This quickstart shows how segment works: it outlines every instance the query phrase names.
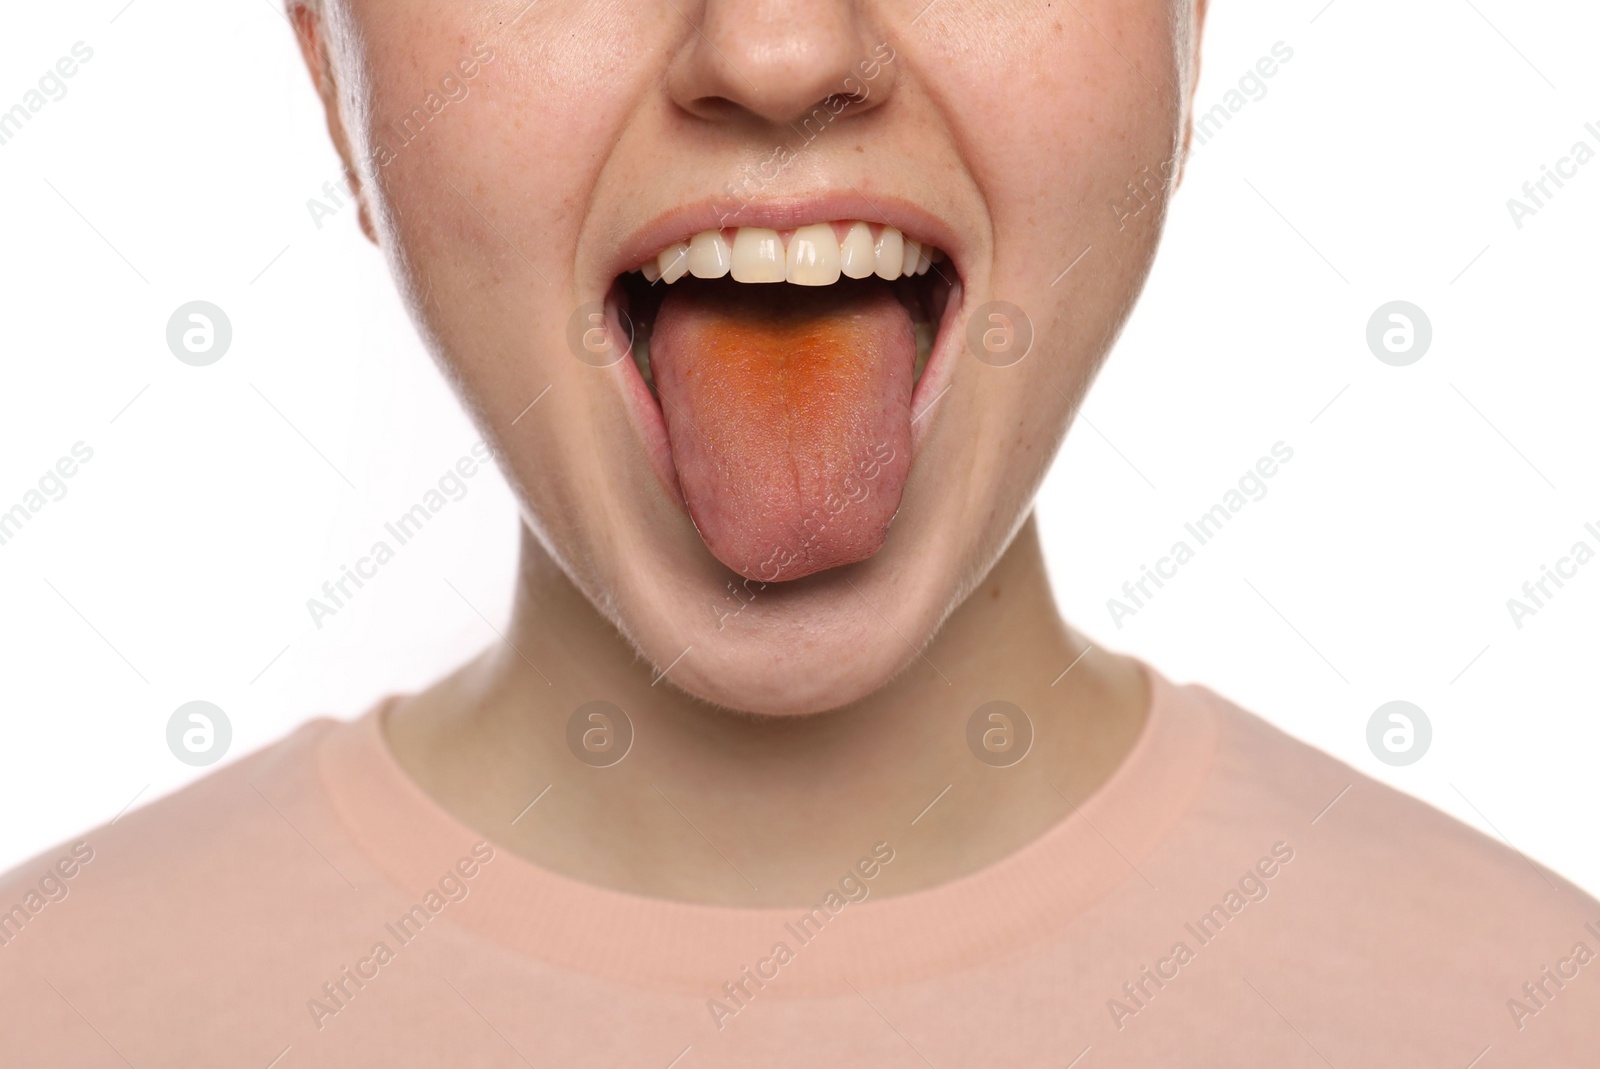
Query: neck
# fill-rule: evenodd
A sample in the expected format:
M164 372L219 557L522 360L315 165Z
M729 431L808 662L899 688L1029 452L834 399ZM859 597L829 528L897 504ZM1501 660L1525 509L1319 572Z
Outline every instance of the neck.
M1031 518L987 578L953 614L908 672L849 707L809 717L756 717L715 709L673 688L627 644L525 532L516 607L504 641L429 690L396 704L387 721L389 741L402 765L430 795L476 831L529 860L581 880L653 897L742 906L790 906L807 902L840 871L884 841L896 851L878 884L884 893L901 893L946 881L999 859L1040 834L1096 788L1120 762L1141 729L1149 698L1145 679L1133 661L1093 649L1062 622L1052 599L1034 524ZM591 765L574 758L567 725L575 710L598 698L624 710L634 740L623 758L605 767L628 727L608 708L585 720ZM1033 732L1025 757L1007 766L1028 729L1012 711L992 706L968 732L978 708L1000 700L1022 709Z

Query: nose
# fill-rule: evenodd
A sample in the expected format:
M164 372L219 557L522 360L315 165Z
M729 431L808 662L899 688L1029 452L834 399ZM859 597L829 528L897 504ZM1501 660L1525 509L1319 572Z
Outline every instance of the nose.
M762 122L779 126L803 122L822 107L835 120L857 115L880 106L890 95L894 79L893 47L867 23L863 10L873 6L853 0L705 0L699 5L672 0L685 22L683 44L668 71L667 89L677 106L701 119L717 123Z

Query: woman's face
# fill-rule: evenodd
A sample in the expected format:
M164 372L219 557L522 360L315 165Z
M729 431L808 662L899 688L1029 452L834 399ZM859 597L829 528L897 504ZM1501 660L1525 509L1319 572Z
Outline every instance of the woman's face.
M1076 406L1131 307L1153 254L1186 120L1197 18L1193 0L1067 0L1058 4L964 0L664 0L327 0L321 24L301 23L331 54L338 138L362 184L364 216L387 253L421 331L502 460L532 532L593 604L656 664L683 690L727 707L772 714L820 711L856 701L888 683L991 567L1016 532ZM904 272L884 225L943 254L922 275L886 282ZM845 277L828 287L746 281L769 269L796 279L829 279L842 257ZM675 245L694 239L693 261L675 261Z

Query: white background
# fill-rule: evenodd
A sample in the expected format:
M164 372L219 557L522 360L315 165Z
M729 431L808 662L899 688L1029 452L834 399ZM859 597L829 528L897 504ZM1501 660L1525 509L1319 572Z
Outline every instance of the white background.
M1600 562L1592 563L1518 630L1505 602L1600 523L1596 239L1600 160L1588 165L1519 230L1505 202L1583 139L1600 149L1594 4L1497 0L1216 0L1197 102L1207 110L1280 40L1294 55L1193 159L1150 285L1043 492L1039 510L1065 614L1102 643L1141 655L1178 680L1202 680L1285 729L1599 891L1596 661ZM78 40L95 55L0 153L5 256L0 257L0 509L8 508L80 440L95 456L0 554L0 869L201 775L167 752L164 725L178 704L209 699L233 719L232 760L317 715L354 716L385 691L422 685L487 643L508 609L515 540L514 506L497 473L486 473L322 631L312 629L304 602L466 452L476 436L413 336L380 257L359 235L351 209L315 227L305 203L340 171L276 0L96 0L82 4L13 4L0 45L0 109L10 107ZM1116 629L1105 605L1280 440L1295 458L1146 608ZM169 314L195 298L222 305L234 324L233 350L209 369L178 364L164 344ZM1416 765L1391 769L1368 752L1364 730L1373 709L1394 698L1420 704L1435 728L1432 749ZM1432 350L1409 368L1380 364L1364 342L1368 316L1395 298L1422 306L1434 326Z

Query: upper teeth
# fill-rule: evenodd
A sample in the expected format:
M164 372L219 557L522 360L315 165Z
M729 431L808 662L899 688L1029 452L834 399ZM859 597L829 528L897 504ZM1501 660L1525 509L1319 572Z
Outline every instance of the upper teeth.
M893 226L881 226L875 234L872 226L862 221L810 224L789 232L757 227L702 231L685 242L675 243L638 268L651 283L659 280L670 284L687 274L700 278L718 278L730 274L735 281L745 283L780 282L811 286L829 286L841 277L864 278L874 274L885 279L925 274L933 264L946 258L940 250L905 237Z

